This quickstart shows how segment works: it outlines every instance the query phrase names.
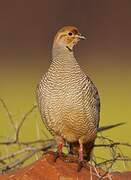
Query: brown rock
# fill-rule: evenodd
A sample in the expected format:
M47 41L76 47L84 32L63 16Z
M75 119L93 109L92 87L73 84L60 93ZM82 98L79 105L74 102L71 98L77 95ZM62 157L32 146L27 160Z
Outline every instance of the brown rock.
M91 175L93 180L97 180L99 179L94 169L89 166L86 168L82 168L80 172L77 172L77 167L78 167L77 163L69 163L65 162L59 158L55 163L54 160L54 156L51 154L45 154L41 159L37 161L33 164L25 168L23 168L14 172L11 172L4 175L0 175L0 180L86 180L91 179ZM122 173L116 172L111 174L113 180L126 180L131 179L131 172L126 172ZM104 173L103 171L97 170L99 172ZM108 175L107 178L103 178L105 179L109 179ZM92 168L92 173L91 171Z

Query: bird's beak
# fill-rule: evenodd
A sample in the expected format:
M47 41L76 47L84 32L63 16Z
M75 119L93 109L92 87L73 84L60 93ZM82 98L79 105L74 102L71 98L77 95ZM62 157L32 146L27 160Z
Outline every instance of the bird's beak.
M80 34L78 34L75 36L79 39L86 40L86 37Z

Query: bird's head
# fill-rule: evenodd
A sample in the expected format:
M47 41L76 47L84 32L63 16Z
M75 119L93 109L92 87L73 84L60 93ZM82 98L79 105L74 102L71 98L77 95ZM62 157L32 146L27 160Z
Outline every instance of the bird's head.
M72 26L66 26L62 28L57 32L57 33L55 37L53 47L62 48L68 48L71 52L75 44L76 45L82 38L83 40L86 39L85 37L80 34L78 29L76 27Z

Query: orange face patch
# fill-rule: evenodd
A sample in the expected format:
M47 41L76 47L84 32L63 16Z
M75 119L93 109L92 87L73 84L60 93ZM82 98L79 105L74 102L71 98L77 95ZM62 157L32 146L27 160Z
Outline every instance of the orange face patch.
M74 28L74 29L71 30L72 33L76 35L77 34L79 34L78 30Z
M62 40L62 38L65 43L66 41L66 44L69 44L74 41L75 37L73 36L71 37L66 34L62 34L59 36L59 40Z
M74 34L78 34L79 33L77 28L73 26L66 26L64 27L58 31L59 33L63 32L61 33L66 32L72 32Z
M68 26L64 27L58 31L55 37L54 42L57 43L61 43L59 42L63 43L62 42L66 45L71 45L72 46L78 42L78 38L74 35L80 34L79 33L78 29L72 26Z

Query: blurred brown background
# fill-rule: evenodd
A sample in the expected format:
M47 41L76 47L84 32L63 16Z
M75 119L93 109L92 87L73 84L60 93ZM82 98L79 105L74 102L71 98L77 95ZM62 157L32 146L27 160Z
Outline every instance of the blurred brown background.
M121 121L126 121L127 125L108 132L114 139L118 139L130 142L131 136L130 130L131 124L131 43L131 1L127 0L103 0L99 1L95 0L71 0L73 1L65 0L53 0L55 1L47 0L2 0L0 3L0 97L4 99L16 120L35 102L35 88L42 73L47 71L48 68L51 61L51 51L53 38L57 30L63 26L68 25L74 25L78 27L81 33L85 35L88 33L88 37L86 41L81 42L75 49L76 56L80 65L92 78L99 90L101 98L102 109L101 112L101 123L102 125L114 123ZM5 127L5 117L3 111L0 110L1 115L3 113L1 121L2 126ZM7 132L7 128L2 128L1 131L5 136ZM33 118L36 119L40 119L39 114Z

